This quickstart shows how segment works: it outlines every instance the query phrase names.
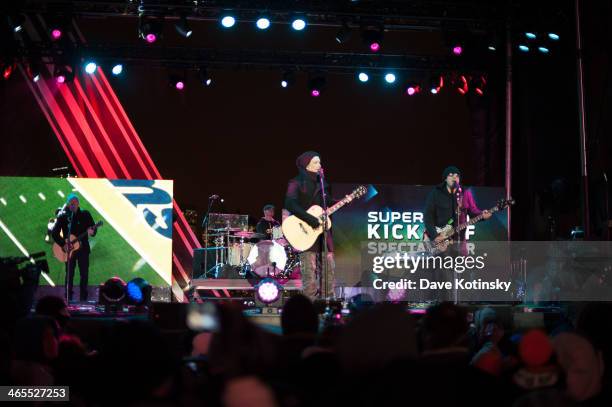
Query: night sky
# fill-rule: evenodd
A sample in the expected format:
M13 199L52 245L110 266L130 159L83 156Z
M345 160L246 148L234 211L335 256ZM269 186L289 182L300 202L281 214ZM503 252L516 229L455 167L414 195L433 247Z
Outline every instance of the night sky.
M326 89L320 98L308 97L305 74L300 74L294 87L283 89L279 86L281 71L227 70L213 71L214 87L205 88L198 82L197 71L187 71L186 87L181 93L168 85L168 68L126 64L123 76L109 79L128 115L163 176L175 180L175 195L181 207L205 210L208 196L215 193L225 198L224 211L260 217L260 209L267 202L282 206L287 180L296 174L295 157L308 149L320 152L330 182L428 184L440 182L440 171L450 163L462 168L466 185L476 182L478 163L486 158L475 154L473 134L475 117L465 98L449 90L437 96L423 94L414 98L401 95L401 82L395 87L384 84L380 76L361 85L353 75L328 75ZM531 200L531 195L560 173L576 184L578 169L575 63L572 54L573 36L563 39L569 44L562 49L563 55L544 62L519 60L515 67L515 183L539 179L528 188L516 188L524 194L522 202ZM0 83L0 116L4 141L1 156L0 175L51 176L50 168L69 163L20 74ZM238 24L234 31L222 31L215 22L193 22L194 36L187 40L179 37L170 23L165 23L164 37L157 46L197 46L198 48L328 50L365 52L357 31L346 46L333 41L337 28L308 27L303 34L291 32L287 26L274 26L267 32L257 32L252 25ZM487 161L495 162L487 175L485 185L503 186L503 66L488 74L494 79L487 90L487 96L478 102L486 110L489 123L487 139L494 144L488 148ZM137 44L136 19L122 17L105 19L78 18L78 24L89 43ZM448 52L438 32L388 32L383 43L383 52L440 55ZM555 134L545 137L545 145L536 142L527 153L523 147L525 139L550 129L550 120L557 120ZM607 57L596 51L588 55L593 60L607 63ZM607 97L604 91L590 82L587 83L603 101ZM599 116L598 132L610 125ZM536 92L539 85L554 92L543 95ZM587 107L596 112L600 106L591 101ZM547 137L565 140L551 145ZM587 30L597 32L597 20ZM537 160L527 171L528 160ZM537 108L544 111L544 117L537 115ZM556 158L544 153L556 151Z

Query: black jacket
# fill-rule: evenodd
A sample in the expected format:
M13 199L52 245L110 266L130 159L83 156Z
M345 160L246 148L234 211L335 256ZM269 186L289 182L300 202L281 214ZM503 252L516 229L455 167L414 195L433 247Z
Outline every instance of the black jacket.
M465 189L463 193L462 208L460 219L457 219L456 215L457 199L455 194L449 192L444 181L432 189L427 198L425 207L424 216L425 229L430 238L434 239L437 235L435 227L443 227L450 223L455 226L466 221L466 215L475 216L480 214L481 210L477 207L473 196L471 190Z
M293 179L289 180L285 200L285 208L302 220L313 226L318 224L318 220L313 216L307 213L307 209L314 205L323 206L323 201L319 178L314 174L310 174L305 171L300 171L300 174ZM328 183L324 182L328 207L334 203L332 199L331 189ZM331 229L327 241L328 251L333 251L333 245L331 237ZM320 251L321 238L317 242L309 251Z
M67 211L59 215L52 231L52 236L54 240L58 245L62 246L65 244L65 240L69 234L69 224L72 219L72 225L70 229L70 234L77 236L81 234L86 234L81 240L81 247L85 252L89 253L90 249L87 232L85 233L89 227L94 226L94 222L91 215L88 211L79 209L71 218L71 212ZM65 238L60 237L60 231Z

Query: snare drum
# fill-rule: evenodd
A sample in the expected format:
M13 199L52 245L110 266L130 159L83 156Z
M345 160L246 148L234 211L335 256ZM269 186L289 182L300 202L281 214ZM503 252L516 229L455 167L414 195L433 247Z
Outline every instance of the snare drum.
M285 248L275 241L268 240L264 240L259 242L254 246L251 249L247 259L253 273L258 276L263 278L268 276L275 277L281 274L284 270L287 260L287 255L285 251Z
M275 240L279 239L283 237L283 233L281 228L280 226L276 226L272 228L272 239Z

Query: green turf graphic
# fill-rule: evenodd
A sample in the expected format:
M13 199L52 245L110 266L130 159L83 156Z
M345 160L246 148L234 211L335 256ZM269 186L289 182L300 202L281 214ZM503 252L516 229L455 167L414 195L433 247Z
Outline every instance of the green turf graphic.
M0 220L20 244L30 253L45 251L50 269L49 278L57 285L63 285L65 272L64 265L53 257L52 248L52 239L45 241L49 219L54 217L55 210L63 205L68 194L73 192L73 187L66 179L50 178L0 177ZM126 282L136 277L143 277L153 286L167 286L166 282L157 274L107 221L94 238L90 237L91 252L90 259L89 284L94 285L102 283L112 276L118 276ZM0 227L0 256L23 256L23 254L4 229ZM81 208L89 211L95 221L104 220L99 213L83 196L79 195ZM47 284L47 280L41 277L40 284Z

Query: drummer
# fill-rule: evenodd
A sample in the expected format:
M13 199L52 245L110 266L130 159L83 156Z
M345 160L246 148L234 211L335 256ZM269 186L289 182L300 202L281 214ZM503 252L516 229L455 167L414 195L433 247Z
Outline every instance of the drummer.
M263 207L263 212L264 216L260 219L256 226L256 232L265 235L265 239L269 240L273 240L273 229L276 227L280 227L280 223L274 219L275 212L275 208L273 204L268 204Z

